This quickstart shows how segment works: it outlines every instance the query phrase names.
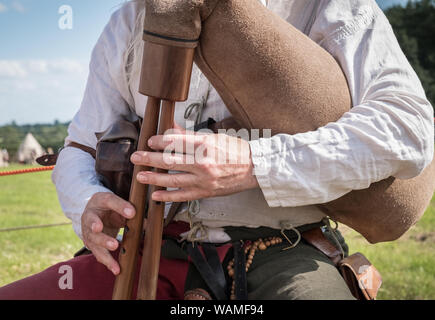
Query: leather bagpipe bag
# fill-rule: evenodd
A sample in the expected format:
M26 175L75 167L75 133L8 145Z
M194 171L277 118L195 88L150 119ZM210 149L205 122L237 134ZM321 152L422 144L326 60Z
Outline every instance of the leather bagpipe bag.
M265 7L258 0L222 0L172 1L154 0L146 2L145 30L151 32L143 38L157 44L196 47L195 62L216 89L237 122L244 128L271 129L273 134L280 133L294 134L314 130L338 119L353 106L345 75L336 61L329 53L294 27ZM371 242L394 240L400 236L421 217L429 203L435 188L435 166L433 161L419 176L412 179L402 180L391 177L373 184L367 189L353 191L334 201L319 205L322 210L332 218L349 226L359 232ZM187 39L200 41L181 42L171 41L170 38ZM165 35L164 39L151 34Z

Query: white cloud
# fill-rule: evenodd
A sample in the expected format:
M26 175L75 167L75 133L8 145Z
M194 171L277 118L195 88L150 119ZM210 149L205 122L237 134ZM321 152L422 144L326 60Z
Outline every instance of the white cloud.
M22 78L30 75L41 74L49 74L64 73L85 74L87 67L83 62L71 59L57 59L53 60L0 60L0 80L2 77L13 78Z
M56 59L58 60L53 60L49 62L48 67L50 70L62 72L81 73L83 73L87 71L87 64L83 63L83 62L71 59Z
M85 88L88 70L88 62L71 59L55 59L51 60L47 59L33 60L0 60L0 123L5 123L9 122L13 119L20 123L52 122L55 118L64 121L70 120L79 107Z
M26 10L22 3L18 1L13 1L11 5L12 5L12 8L19 12L21 12L21 13L26 11Z
M0 60L0 78L4 77L13 78L21 78L26 76L27 72L23 64L17 61L9 60Z
M12 9L17 12L22 13L26 11L26 9L24 5L20 2L15 0L10 4L11 8ZM0 3L0 13L3 13L9 10L9 9L6 5L1 2Z
M0 2L0 13L6 12L8 9L4 4Z

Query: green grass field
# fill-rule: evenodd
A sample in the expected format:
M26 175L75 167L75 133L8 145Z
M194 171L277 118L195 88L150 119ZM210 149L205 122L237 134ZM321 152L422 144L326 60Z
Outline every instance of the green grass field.
M378 299L388 299L431 300L435 299L435 197L433 197L430 205L421 220L398 240L393 242L381 243L373 245L368 243L363 237L354 231L340 225L340 227L350 248L350 252L362 252L375 266L380 272L383 278L383 284L380 290Z
M0 232L0 286L41 271L51 265L71 258L74 252L81 248L82 244L80 240L73 231L71 225L58 227L8 232ZM51 171L12 176L0 177L0 229L23 226L60 223L69 221L62 213L56 194L55 188L50 179ZM4 170L22 169L26 167L13 165Z
M339 227L344 233L350 248L351 253L359 251L365 254L381 273L384 281L378 299L435 299L435 197L421 221L399 240L391 243L385 243L370 245L357 233L343 227ZM0 286L38 272L54 264L71 258L74 252L81 248L82 244L73 231L71 225L41 229L6 232L0 232ZM6 177L0 177L0 229L14 227L69 222L62 214L57 198L55 189L50 179L50 172L44 172ZM22 166L11 166L7 170L22 168Z

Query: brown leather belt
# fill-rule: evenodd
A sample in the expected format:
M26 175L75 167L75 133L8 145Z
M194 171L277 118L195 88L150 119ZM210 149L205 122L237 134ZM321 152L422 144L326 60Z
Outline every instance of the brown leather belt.
M334 263L337 267L339 263L343 258L342 251L332 244L330 240L326 238L321 229L319 228L315 228L301 233L301 237L307 242L327 256Z
M40 157L36 159L37 163L43 166L51 166L56 164L59 154L59 153L55 154L47 154ZM96 153L95 149L75 142L71 142L66 146L64 148L68 147L72 147L77 148L88 153L95 159L96 157Z

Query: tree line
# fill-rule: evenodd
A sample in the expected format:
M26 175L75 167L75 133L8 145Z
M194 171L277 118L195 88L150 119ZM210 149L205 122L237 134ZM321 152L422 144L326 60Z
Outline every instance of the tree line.
M419 77L425 89L428 98L434 107L435 103L435 0L423 0L419 1L409 1L405 7L397 6L391 7L384 12L388 18L402 49Z
M67 128L70 122L62 123L56 121L52 124L17 125L14 121L10 124L0 127L0 149L6 149L8 152L11 160L14 160L19 147L26 134L30 132L46 151L49 147L55 152L64 145L64 140L67 135Z

